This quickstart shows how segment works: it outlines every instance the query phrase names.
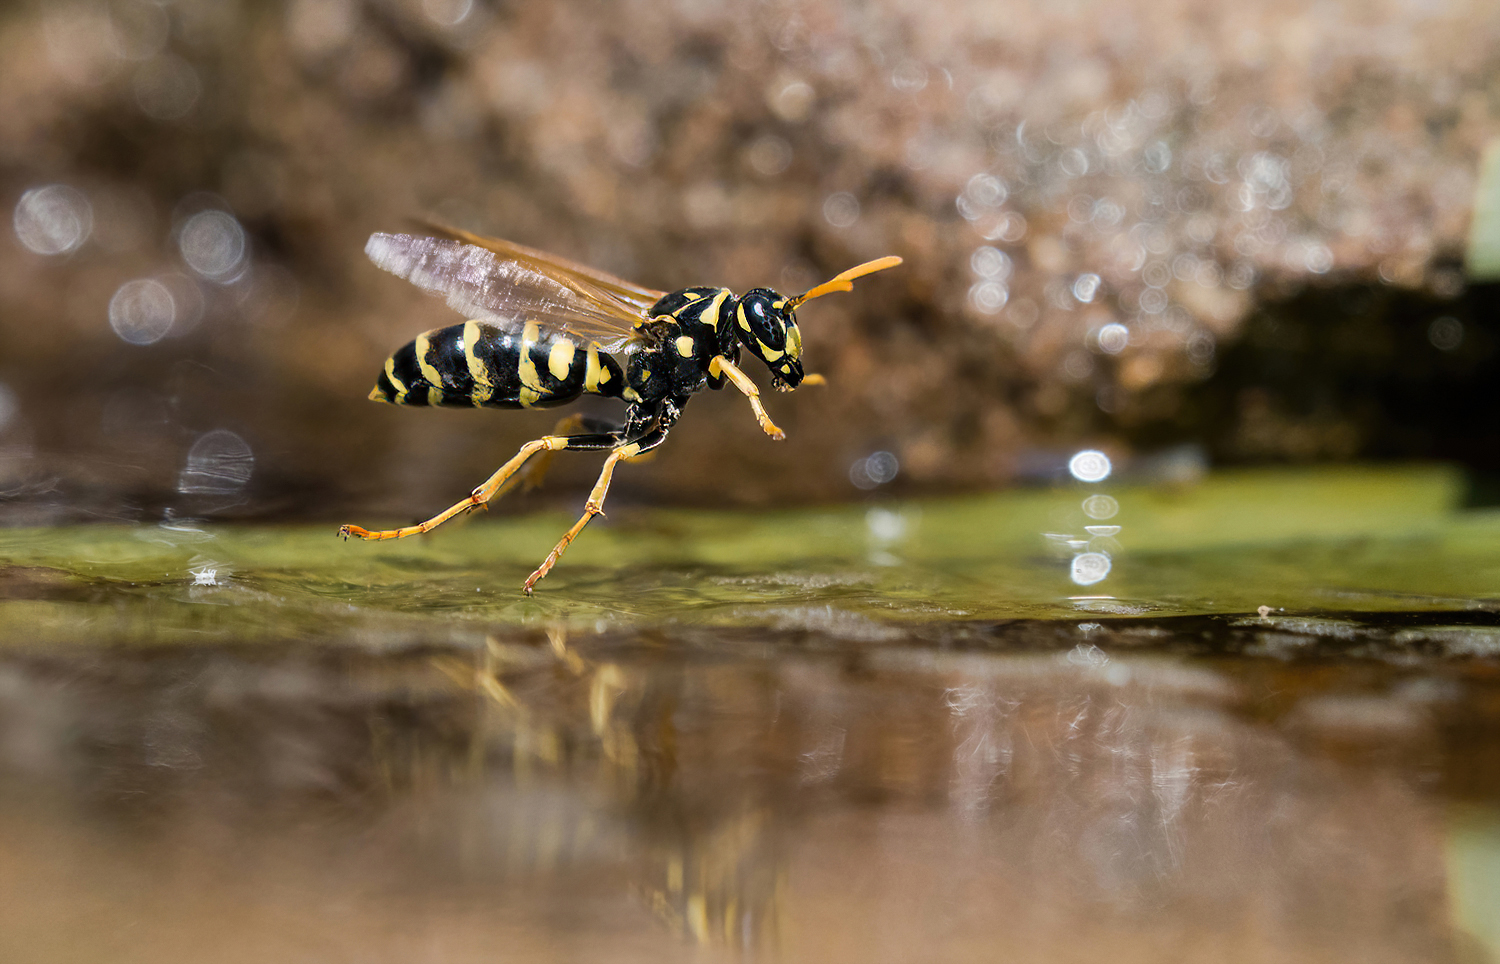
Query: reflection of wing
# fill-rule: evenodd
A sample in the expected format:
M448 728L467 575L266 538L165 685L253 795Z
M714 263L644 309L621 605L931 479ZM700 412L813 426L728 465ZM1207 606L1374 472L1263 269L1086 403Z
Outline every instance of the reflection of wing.
M607 351L617 351L641 334L634 328L645 319L646 309L656 300L650 292L598 273L589 273L631 295L631 300L606 290L596 281L564 270L547 257L516 246L512 255L507 242L484 242L507 248L482 247L456 240L375 233L368 241L365 252L376 265L444 298L448 305L469 319L486 320L508 330L518 330L528 321L535 321L551 331L572 334L581 341L596 340Z

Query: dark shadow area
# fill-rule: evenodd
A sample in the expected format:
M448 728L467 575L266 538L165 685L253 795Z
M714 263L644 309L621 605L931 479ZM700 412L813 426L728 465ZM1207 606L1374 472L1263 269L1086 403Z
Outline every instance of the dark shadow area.
M1500 284L1474 284L1454 298L1364 282L1324 288L1306 287L1289 296L1267 300L1254 310L1241 337L1221 350L1214 375L1185 391L1181 404L1172 405L1173 416L1121 428L1143 450L1190 442L1202 445L1215 466L1353 460L1439 460L1461 463L1470 473L1469 505L1500 505L1500 434L1495 393L1500 374ZM1456 267L1446 275L1458 279Z

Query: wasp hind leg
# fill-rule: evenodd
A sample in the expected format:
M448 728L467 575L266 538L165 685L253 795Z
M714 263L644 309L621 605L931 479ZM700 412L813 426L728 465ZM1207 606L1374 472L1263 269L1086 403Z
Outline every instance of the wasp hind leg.
M620 435L612 433L593 433L572 436L556 435L546 436L523 445L517 454L467 497L435 516L416 525L397 529L373 531L352 525L341 526L338 534L346 540L351 536L370 541L397 539L428 532L457 515L483 506L507 489L517 478L519 472L532 457L542 453L549 455L565 450L600 450L613 448L620 443Z
M584 415L580 413L574 413L561 418L553 428L551 435L575 437L574 433L609 435L618 441L622 436L620 423ZM525 493L540 487L557 455L557 451L548 450L540 453L526 464L515 477ZM500 494L509 489L508 483Z
M565 534L539 567L526 580L522 590L528 595L532 595L535 584L545 577L571 543L594 517L602 514L602 507L608 491L616 464L623 460L632 460L659 446L666 438L666 429L659 428L633 442L614 448L606 459L600 475L586 503L584 514Z

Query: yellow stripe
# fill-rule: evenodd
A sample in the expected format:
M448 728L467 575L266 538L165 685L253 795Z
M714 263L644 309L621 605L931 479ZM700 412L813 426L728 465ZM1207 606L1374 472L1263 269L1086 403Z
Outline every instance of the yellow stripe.
M576 347L572 341L565 338L556 342L549 352L548 361L548 368L553 377L561 381L566 379L570 371L573 361Z
M519 359L518 370L522 386L536 393L531 400L536 401L543 389L535 363L531 356L531 348L540 340L540 329L536 322L529 322L524 325L519 350ZM522 404L526 405L525 392L521 392Z
M703 300L704 295L692 295L690 300L686 302L674 312L671 312L669 316L675 320L680 320L682 313L688 309L693 307Z
M387 360L385 367L385 373L388 379L396 390L398 397L404 397L408 391L408 387L395 375L394 368L394 355Z
M597 344L590 344L586 350L584 385L585 391L591 393L597 393L601 382L601 374L602 368L599 358L599 352Z
M737 307L736 311L739 327L748 332L752 330L745 311L743 305Z
M710 328L717 328L718 319L724 300L730 296L731 292L727 289L721 289L719 294L715 297L710 305L699 316L699 320Z
M764 360L768 362L774 361L782 357L785 352L768 347L764 342L757 340Z
M439 386L443 384L442 377L437 368L433 366L427 356L433 349L427 332L416 337L414 346L417 363L423 377L430 385Z
M437 387L429 387L428 392L428 402L429 406L436 407L439 405L443 397L443 393L441 389Z
M493 393L494 387L488 368L477 355L476 350L484 332L477 322L471 320L464 323L463 346L469 372L474 383L472 391L473 402L477 405L489 400Z
M518 396L518 401L524 407L528 408L533 406L541 397L540 393L524 386L519 389Z

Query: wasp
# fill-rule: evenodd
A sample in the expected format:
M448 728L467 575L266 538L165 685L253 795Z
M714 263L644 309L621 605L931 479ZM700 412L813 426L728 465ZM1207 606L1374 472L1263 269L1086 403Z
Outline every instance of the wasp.
M365 253L378 266L446 299L448 305L470 320L422 334L388 358L369 398L396 405L525 409L561 406L589 394L620 400L627 405L622 423L575 415L560 421L552 434L530 441L466 498L418 525L378 532L346 524L338 534L382 541L425 533L453 517L486 505L520 478L524 466L535 477L559 451L608 451L582 515L522 586L528 596L593 517L600 515L617 463L641 457L661 445L692 396L706 387L717 390L729 383L745 395L760 426L775 441L786 437L767 414L754 383L739 366L742 347L769 367L773 386L782 392L823 381L820 376L804 373L796 310L807 301L832 293L850 291L855 279L902 263L892 255L862 264L793 298L759 287L737 296L724 287L695 286L671 292L657 291L519 244L429 225L430 236L376 233L367 242Z

